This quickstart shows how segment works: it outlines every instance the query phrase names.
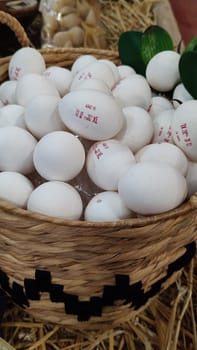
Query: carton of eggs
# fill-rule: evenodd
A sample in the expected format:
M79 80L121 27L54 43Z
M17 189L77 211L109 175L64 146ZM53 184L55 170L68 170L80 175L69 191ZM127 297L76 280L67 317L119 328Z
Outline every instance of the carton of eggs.
M81 218L83 207L81 197L76 189L68 183L56 181L50 181L42 184L33 190L28 200L27 207L28 210L42 214L52 217L55 217L72 220L77 220Z
M75 136L69 132L63 131L55 131L47 134L41 138L38 142L36 146L33 154L34 166L37 171L44 179L48 180L67 181L72 179L79 174L83 167L85 162L85 151L83 146L80 140Z
M175 208L183 202L187 194L187 185L185 177L176 169L169 164L155 161L149 162L142 162L134 164L126 171L120 179L118 185L118 193L128 208L137 213L143 215L152 215L161 213Z
M62 98L59 104L59 112L60 116L66 127L76 134L88 139L97 141L111 138L117 134L120 130L123 124L123 116L122 111L120 107L113 97L100 91L85 89L81 90L76 90L69 93Z
M135 158L132 152L127 145L122 144L119 140L111 139L102 142L102 141L96 143L92 145L88 152L86 160L86 166L87 172L90 178L96 185L102 189L107 190L117 190L118 186L118 182L120 177L128 168L131 164L135 163Z

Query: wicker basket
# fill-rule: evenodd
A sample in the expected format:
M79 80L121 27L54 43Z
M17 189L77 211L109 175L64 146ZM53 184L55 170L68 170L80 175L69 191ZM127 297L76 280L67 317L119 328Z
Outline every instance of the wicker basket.
M56 323L79 329L101 329L117 325L134 315L145 306L150 299L176 281L182 269L195 255L197 235L197 197L193 196L190 200L179 208L163 214L141 218L134 218L116 222L100 223L94 223L82 221L68 221L49 217L30 212L16 207L6 201L0 200L0 286L7 294L11 296L15 303L26 309L37 320ZM78 48L80 49L47 49L41 50L48 65L56 65L68 67L81 53L90 53L99 58L108 58L117 63L119 60L117 52ZM7 68L10 57L0 58L0 71L1 81L8 78ZM22 35L17 35L22 46L29 46L29 40L18 22L14 30L19 33L21 29ZM12 27L13 22L0 11L0 19Z

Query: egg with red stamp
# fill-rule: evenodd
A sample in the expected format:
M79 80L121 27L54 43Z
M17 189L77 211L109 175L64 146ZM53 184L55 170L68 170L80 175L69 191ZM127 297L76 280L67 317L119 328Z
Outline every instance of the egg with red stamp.
M196 162L197 160L197 100L191 100L182 103L179 107L175 110L174 115L172 122L172 134L174 142L177 146L181 148L190 160Z
M87 172L91 180L99 187L105 190L117 190L118 186L118 182L121 175L128 169L131 164L135 163L135 158L130 148L119 141L114 139L102 141L96 143L92 145L88 152L86 160L86 166Z
M46 64L44 58L40 52L36 49L31 47L24 47L20 49L19 49L12 55L10 60L9 62L8 69L9 79L12 80L18 80L23 76L29 73L35 73L42 74L46 68Z
M123 124L123 116L122 111L120 107L113 97L100 91L85 89L83 90L76 90L69 93L62 98L59 104L59 111L60 117L67 128L71 130L72 132L85 138L91 140L102 140L111 138L119 132Z

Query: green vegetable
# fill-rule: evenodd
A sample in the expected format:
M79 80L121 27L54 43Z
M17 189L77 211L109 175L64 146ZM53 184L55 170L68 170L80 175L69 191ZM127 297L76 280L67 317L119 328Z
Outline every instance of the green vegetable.
M141 41L141 55L145 65L147 65L151 58L161 51L170 50L174 50L173 40L167 31L161 27L157 25L153 25L148 28L145 31L142 36Z
M179 65L179 71L181 79L182 82L187 91L191 94L194 99L197 99L197 51L187 51L183 52L180 58Z
M136 72L136 73L140 74L145 75L145 71L146 67L142 59L141 54L141 38L143 33L142 32L134 31L128 31L122 33L119 38L118 45L119 56L121 60L122 64L128 65L134 68Z

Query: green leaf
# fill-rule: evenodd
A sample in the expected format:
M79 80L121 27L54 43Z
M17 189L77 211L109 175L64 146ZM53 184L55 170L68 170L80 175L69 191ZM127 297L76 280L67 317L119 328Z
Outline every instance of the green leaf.
M197 36L195 36L189 43L186 47L184 51L184 52L193 51L197 51Z
M119 38L118 45L119 56L122 63L123 64L128 65L134 68L136 72L136 73L140 74L145 75L145 68L146 68L141 56L141 42L142 32L134 31L128 31L122 33Z
M148 28L145 31L142 36L141 41L141 52L142 58L145 64L146 65L147 65L151 58L158 53L162 51L169 50L174 50L173 40L172 39L170 35L166 30L161 27L157 25L153 25Z
M187 51L183 53L182 52L179 63L179 71L181 79L182 82L187 91L191 94L194 99L197 99L197 52L195 51Z

